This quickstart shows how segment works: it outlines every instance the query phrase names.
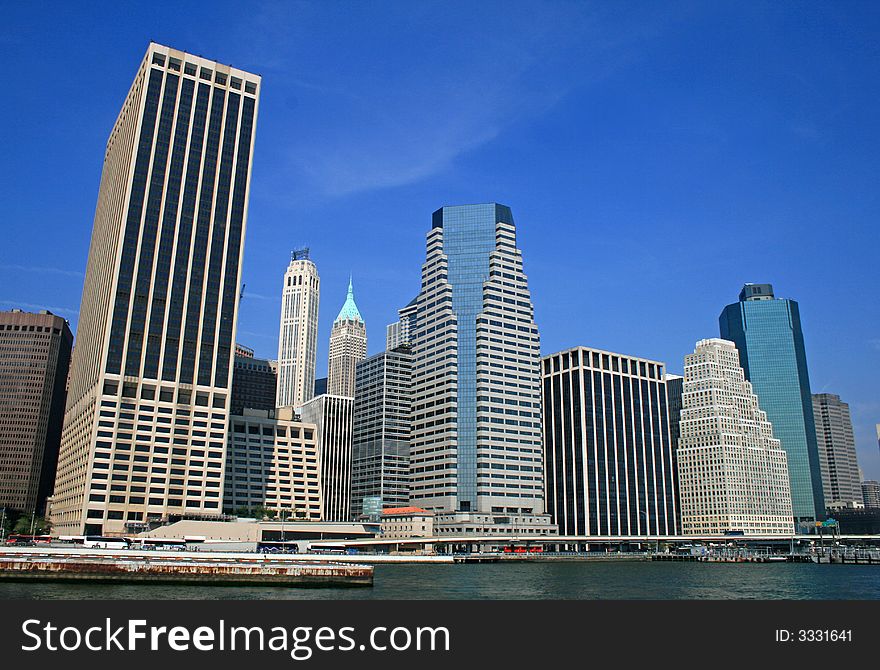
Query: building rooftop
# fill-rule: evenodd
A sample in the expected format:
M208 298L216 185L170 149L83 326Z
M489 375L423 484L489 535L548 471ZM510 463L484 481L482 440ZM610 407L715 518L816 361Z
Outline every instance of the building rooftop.
M741 290L739 297L739 301L770 300L774 299L774 294L772 284L760 284L746 283Z
M334 323L347 320L359 321L363 323L363 319L360 314L354 300L352 280L350 276L350 279L346 299Z
M382 510L382 516L393 516L416 515L416 514L423 515L429 515L433 516L433 512L417 507L410 506L406 507L388 508Z

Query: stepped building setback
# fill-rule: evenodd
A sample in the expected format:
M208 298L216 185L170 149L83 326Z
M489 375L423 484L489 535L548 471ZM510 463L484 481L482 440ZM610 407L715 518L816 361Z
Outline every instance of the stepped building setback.
M736 346L731 342L719 338L698 341L694 353L685 356L685 364L678 455L682 531L688 535L723 535L732 532L748 535L789 535L794 531L786 453L781 447L750 383L745 381Z
M545 513L541 416L540 342L511 210L504 205L488 204L445 207L434 212L422 272L422 287L416 302L416 329L411 335L413 354L413 403L410 457L411 504L436 513L436 531L487 532L508 526L547 532L552 528Z

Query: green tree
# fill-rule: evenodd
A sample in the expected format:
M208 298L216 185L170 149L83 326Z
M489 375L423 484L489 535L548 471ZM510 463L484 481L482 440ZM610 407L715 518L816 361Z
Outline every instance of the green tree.
M17 520L12 531L15 534L30 535L32 526L32 519L30 515L22 514ZM33 520L33 533L36 535L48 534L51 530L51 525L49 521L42 517L38 517Z

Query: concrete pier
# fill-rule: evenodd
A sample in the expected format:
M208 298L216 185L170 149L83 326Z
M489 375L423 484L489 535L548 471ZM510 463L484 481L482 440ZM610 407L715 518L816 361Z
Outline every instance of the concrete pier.
M27 581L140 583L309 587L327 587L372 586L374 568L368 565L348 564L329 561L308 563L257 555L201 555L195 552L169 552L107 551L34 548L2 548L0 552L0 580Z

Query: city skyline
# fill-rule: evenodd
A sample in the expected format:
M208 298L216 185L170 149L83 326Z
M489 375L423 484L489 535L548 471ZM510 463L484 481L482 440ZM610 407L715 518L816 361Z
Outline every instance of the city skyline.
M282 48L274 59L223 41L223 32L201 35L148 18L121 21L118 34L105 43L76 45L88 85L72 93L69 119L41 110L34 113L48 135L64 133L65 143L47 152L29 124L11 140L9 164L18 166L8 183L27 197L31 180L55 192L60 208L32 197L12 203L11 220L18 221L19 245L0 254L0 276L6 281L0 308L49 309L75 323L101 158L100 148L148 37L265 74L276 92L262 105L254 171L254 194L243 274L245 284L238 340L270 359L277 352L278 279L290 249L309 244L330 296L342 291L350 271L359 278L359 305L366 320L380 328L396 320L396 309L410 301L419 270L424 216L441 205L498 200L517 210L544 355L582 344L661 360L675 373L697 337L712 332L713 319L744 281L769 281L801 305L812 391L837 393L852 406L859 460L867 478L880 479L880 461L874 431L880 409L870 372L880 357L877 307L854 300L872 282L869 250L877 234L865 224L876 219L876 205L867 200L863 153L871 155L876 126L875 103L853 91L831 57L865 61L866 36L877 23L875 15L843 17L819 7L816 25L828 20L846 29L839 40L802 21L782 40L801 56L822 37L822 49L801 67L787 57L758 76L732 66L751 63L731 38L743 25L723 30L712 22L719 15L686 15L677 27L661 22L657 30L692 49L704 43L696 28L709 26L733 50L729 60L713 53L692 71L700 95L663 98L649 85L643 95L662 103L656 120L639 115L622 91L628 83L646 83L636 70L683 66L684 60L642 33L631 64L622 58L594 83L572 88L546 110L532 111L450 158L441 167L404 181L330 188L298 168L286 167L273 145L299 146L290 137L315 118L300 115L326 102L340 79L330 79L321 91L296 66L289 47L274 34ZM22 107L36 110L52 79L31 75L49 68L79 69L65 60L72 43L63 39L35 60L25 46L29 30L14 8L2 48L17 65L14 80ZM739 245L731 256L710 264L692 242L707 225L741 234L757 224L768 244ZM736 126L717 110L726 95L739 91L755 96L773 90L794 98L794 105L761 106ZM590 159L580 163L560 145L559 130L582 118L593 132L577 131L574 145ZM466 51L457 74L490 69L503 47L495 46L485 58ZM65 186L43 169L46 157L76 167ZM674 183L660 176L660 153L678 147ZM323 371L332 308L320 315L318 362ZM427 67L465 38L466 28L432 49ZM767 143L748 160L730 145L743 138ZM626 280L611 277L607 263L622 249ZM751 34L757 60L771 49L768 36ZM784 20L785 11L751 8L771 25ZM681 174L700 165L712 173L712 183ZM803 160L837 165L839 172L803 168ZM562 23L562 8L541 19L544 28ZM504 25L522 35L522 17L515 12ZM328 137L328 125L307 126L312 138ZM794 89L784 68L813 85ZM797 127L782 139L770 137L784 122ZM525 57L549 48L533 42L523 45ZM615 22L600 15L596 21L616 36ZM442 150L428 142L421 149L427 160ZM598 250L585 268L581 261L584 247ZM554 158L534 148L538 138L547 142ZM368 355L381 351L382 337L374 336ZM584 29L585 20L575 20L565 37ZM683 188L681 196L659 194L671 186ZM369 221L364 234L346 221ZM476 128L490 128L496 119L481 118ZM300 204L280 186L284 183L304 200ZM834 229L834 238L817 243L825 229ZM836 93L837 107L818 99ZM376 161L391 160L378 144ZM543 170L548 181L526 182ZM96 18L87 10L72 23ZM659 57L661 65L646 65L646 56ZM617 149L596 138L606 132ZM700 291L685 291L701 276ZM560 170L587 176L574 181ZM733 162L727 173L717 172L725 161ZM661 328L640 328L650 321L663 324ZM356 124L344 140L359 137ZM576 290L581 281L597 290ZM281 11L280 27L292 20ZM694 129L683 133L676 120ZM509 156L520 168L506 167ZM417 137L420 128L403 127ZM635 236L641 243L624 247Z

